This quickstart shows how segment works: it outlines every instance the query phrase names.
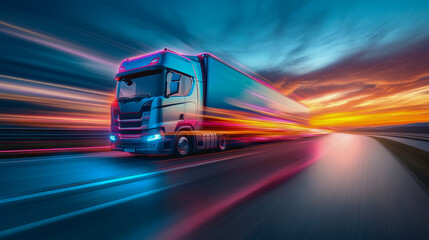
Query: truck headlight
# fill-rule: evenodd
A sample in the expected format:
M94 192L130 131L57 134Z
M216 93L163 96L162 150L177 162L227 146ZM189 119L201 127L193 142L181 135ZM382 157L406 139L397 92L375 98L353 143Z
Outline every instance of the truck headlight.
M162 139L162 135L160 134L152 134L154 135L149 135L147 138L147 142L154 141Z
M110 135L110 140L114 142L116 139L115 135Z

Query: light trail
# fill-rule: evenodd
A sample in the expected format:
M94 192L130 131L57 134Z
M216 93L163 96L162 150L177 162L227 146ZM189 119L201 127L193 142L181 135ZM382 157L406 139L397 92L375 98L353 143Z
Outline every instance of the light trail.
M104 114L98 114L96 118L94 115L89 116L87 115L82 116L72 115L69 113L53 112L52 115L37 115L15 114L0 114L0 121L4 124L8 123L11 124L16 124L28 126L35 126L52 128L53 127L58 127L68 129L108 129L110 125L110 118L105 116Z
M115 61L97 56L96 54L89 54L93 51L84 48L46 35L27 29L5 22L0 20L0 24L1 26L0 31L11 36L12 36L41 45L83 58L99 64L100 66L116 70L118 63Z
M71 86L60 84L53 83L40 81L36 80L29 79L25 78L17 77L5 75L0 74L0 78L5 78L11 80L20 81L29 83L33 83L43 85L50 86L63 89L89 93L92 94L108 96L109 96L113 95L110 93L94 90Z
M59 91L55 89L50 89L34 86L19 84L2 81L0 81L0 89L7 91L16 93L19 92L24 95L24 94L41 95L48 96L54 98L60 98L74 100L82 101L83 100L91 102L103 103L107 103L106 98L102 99L92 95L79 93L69 92L63 91Z
M11 100L30 103L53 107L80 111L84 112L99 113L109 113L109 104L101 104L84 102L84 98L82 101L78 101L58 99L40 97L36 97L14 94L8 94L0 93L0 99ZM82 105L85 105L85 108L82 108Z

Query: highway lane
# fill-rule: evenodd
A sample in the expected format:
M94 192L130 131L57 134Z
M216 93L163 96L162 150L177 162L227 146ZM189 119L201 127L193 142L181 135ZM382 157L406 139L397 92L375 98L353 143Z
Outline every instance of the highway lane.
M377 237L382 238L408 237L421 238L428 235L429 200L427 195L411 176L381 144L365 136L342 134L332 134L326 136L261 145L233 150L222 153L206 153L180 159L165 157L151 158L111 152L0 160L0 217L0 237L14 239L46 238L69 239L85 238L98 239L161 239L194 238L207 239L298 238L339 237L353 239Z

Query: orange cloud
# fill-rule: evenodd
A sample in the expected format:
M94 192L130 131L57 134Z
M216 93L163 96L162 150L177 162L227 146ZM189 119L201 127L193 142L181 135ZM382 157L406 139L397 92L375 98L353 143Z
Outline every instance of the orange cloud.
M295 88L291 95L299 96L302 102L312 109L312 124L319 127L323 126L341 129L353 127L383 126L421 122L429 122L429 57L429 41L424 41L397 52L377 57L368 57L369 52L357 54L326 68L300 76L288 78L282 87L289 89L287 85L292 82L294 86L299 82L299 87Z

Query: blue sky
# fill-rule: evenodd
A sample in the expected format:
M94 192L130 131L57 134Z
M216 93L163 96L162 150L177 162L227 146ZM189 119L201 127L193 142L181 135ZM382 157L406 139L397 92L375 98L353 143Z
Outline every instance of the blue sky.
M40 1L37 5L29 1L12 1L2 4L1 20L26 28L36 30L92 50L98 54L117 61L128 56L168 47L188 53L211 52L237 61L255 71L273 68L294 74L303 74L323 67L362 50L373 49L373 55L384 54L384 47L394 44L396 49L423 39L429 34L429 1L330 1L89 1Z

